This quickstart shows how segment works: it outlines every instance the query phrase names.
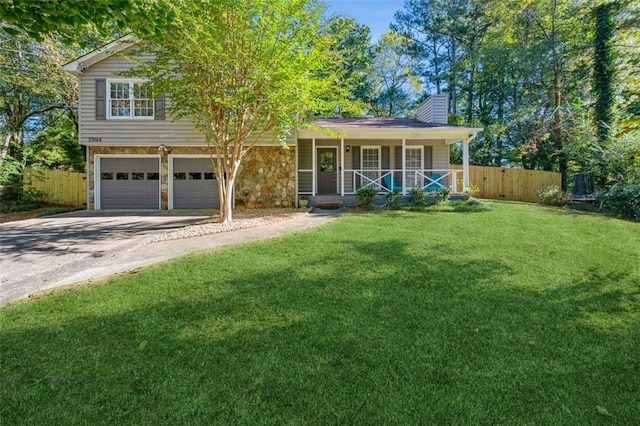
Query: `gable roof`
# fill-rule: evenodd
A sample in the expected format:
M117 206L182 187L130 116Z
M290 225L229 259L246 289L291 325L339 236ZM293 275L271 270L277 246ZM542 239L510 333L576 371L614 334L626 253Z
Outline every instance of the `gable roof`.
M132 35L127 35L90 52L62 66L62 69L74 75L81 76L84 70L101 61L134 45L141 41Z
M481 128L469 127L435 123L427 123L414 118L370 117L372 118L336 118L320 119L314 120L314 124L320 127L338 128L347 129L373 129L377 128L398 129L416 129L433 128L466 129L473 129L477 131L484 130Z
M315 128L298 130L298 138L321 138L376 139L440 139L449 144L465 140L471 140L484 129L479 127L471 127L434 123L429 123L413 118L400 118L375 117L371 118L339 118L317 119L312 122ZM321 129L328 129L335 133L332 137Z

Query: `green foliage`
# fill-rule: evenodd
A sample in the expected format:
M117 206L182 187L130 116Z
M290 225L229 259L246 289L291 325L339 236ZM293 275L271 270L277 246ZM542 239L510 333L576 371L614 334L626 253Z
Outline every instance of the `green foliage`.
M490 211L493 207L493 204L473 198L470 198L466 200L449 200L438 203L425 203L419 204L399 205L395 208L403 211L432 213L441 212L470 213Z
M430 204L437 205L448 200L451 193L451 188L446 187L436 190L427 192L426 197Z
M614 138L609 145L606 150L602 151L598 164L603 164L602 174L606 177L608 181L615 182L640 182L640 132L632 132Z
M463 192L462 197L462 201L467 201L471 199L473 195L475 195L479 193L480 192L480 188L476 185L473 183L471 183L469 188L465 189Z
M402 193L398 190L394 190L390 192L388 192L385 196L385 206L391 208L397 208L398 204L398 200L401 194Z
M44 203L47 195L44 191L29 187L31 188L23 188L20 195L21 202L28 204L40 203Z
M27 164L34 167L69 170L80 172L85 172L85 157L83 148L78 144L77 135L75 124L68 116L59 116L45 123L46 127L38 133L25 144L23 155Z
M615 15L618 5L614 2L604 2L594 8L595 25L594 40L594 57L593 86L595 102L594 119L600 146L609 143L613 121L613 111L615 104L616 53L614 48L615 22Z
M466 213L471 212L482 212L489 211L493 208L491 204L477 199L472 197L465 199L453 201L448 201L448 204L454 212L462 212Z
M550 0L540 0L532 2L467 0L456 2L441 0L406 0L391 26L411 39L410 54L416 59L423 85L431 93L449 92L451 117L463 118L455 124L480 125L485 129L471 146L471 157L474 164L503 166L514 165L529 169L565 171L570 167L598 169L594 181L606 181L606 172L594 165L608 148L598 141L598 133L607 133L619 117L625 121L623 132L634 131L640 122L640 80L637 76L640 36L637 26L638 6L633 2ZM450 158L453 164L461 164L461 152L452 145Z
M244 155L269 131L275 141L284 145L292 129L305 126L305 121L326 97L324 93L331 89L332 82L321 76L321 72L330 61L329 40L321 29L322 4L316 0L176 0L167 5L177 18L165 24L162 33L146 37L142 48L156 59L142 63L129 74L148 77L156 93L165 93L171 101L169 111L173 119L186 118L192 121L197 131L203 134L213 156L218 177L221 218L223 222L232 220L232 196L234 183Z
M597 197L603 206L610 208L614 212L621 217L634 220L640 221L640 183L628 183L620 182L598 192Z
M323 29L330 41L329 49L331 58L324 68L318 71L319 76L331 84L331 90L326 90L320 94L324 99L314 111L314 115L326 117L362 117L371 95L372 88L369 79L372 62L372 51L370 29L365 24L360 24L353 18L345 16L335 16L326 21Z
M15 213L29 211L39 209L45 206L47 204L40 202L28 202L30 203L22 202L11 201L9 202L4 202L0 203L0 213L6 214L7 213Z
M545 205L554 206L565 206L569 200L569 195L565 192L560 189L557 185L552 185L537 191L538 199L538 203Z
M374 200L379 191L375 188L369 187L360 187L356 193L356 197L360 203L361 206L365 206L366 208L371 209L375 207Z
M425 205L427 196L424 190L420 187L415 187L410 189L409 194L409 200L411 204L419 206L420 205Z
M380 40L373 48L373 65L369 72L369 80L372 88L370 104L368 113L375 116L390 117L403 117L412 115L416 100L422 90L422 86L418 77L415 72L416 62L414 58L408 54L409 46L409 39L394 31L388 31L383 34Z
M22 171L23 167L21 163L8 154L4 162L0 163L0 186L2 186L2 190L0 192L0 200L5 202L10 200L14 201L19 199L22 186Z
M78 53L74 48L61 45L59 41L47 39L41 42L37 42L22 35L18 35L3 41L2 62L0 69L0 129L1 139L3 143L0 147L0 171L7 154L20 163L25 163L25 142L29 136L42 130L62 114L74 117L77 98L77 78L62 71L62 65Z
M268 241L188 256L103 282L66 289L5 306L0 311L0 338L2 377L0 415L3 424L195 424L426 424L627 425L637 423L640 384L638 270L640 231L639 224L518 203L497 203L492 211L479 214L425 214L401 211L348 215L321 227Z
M45 1L23 0L2 0L0 10L0 21L4 22L0 27L0 31L10 37L23 34L41 41L48 36L54 36L63 40L68 43L72 43L82 39L89 31L98 31L104 36L113 38L114 34L124 34L133 27L144 28L147 33L159 33L163 31L164 27L163 23L173 19L173 15L168 14L172 10L164 6L165 0L101 0L79 1L49 0Z

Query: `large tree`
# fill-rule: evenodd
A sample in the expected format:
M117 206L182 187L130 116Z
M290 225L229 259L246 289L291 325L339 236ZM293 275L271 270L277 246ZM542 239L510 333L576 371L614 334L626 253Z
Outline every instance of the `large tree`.
M333 78L332 90L326 92L326 103L327 110L315 110L315 115L327 117L354 117L363 115L371 95L371 86L369 78L372 62L372 51L370 31L369 27L363 24L359 24L354 18L337 15L328 19L324 26L324 30L329 38L331 59L321 74L329 81Z
M2 61L0 65L0 133L2 140L0 147L0 171L7 157L21 162L26 135L40 131L49 115L63 113L75 121L76 114L77 80L62 71L61 66L73 56L72 51L53 40L47 39L39 43L23 35L0 37L1 46L0 55Z
M386 31L373 49L373 65L370 71L371 97L369 104L369 113L374 116L395 117L404 117L412 114L415 103L422 90L419 79L415 72L415 59L407 53L408 47L408 38L394 31Z
M72 44L85 39L88 32L96 32L103 36L112 38L119 33L125 33L134 27L140 32L147 34L160 34L164 28L164 23L172 19L171 9L165 8L160 1L152 0L0 0L0 33L11 36L22 34L41 42L46 36L54 36Z
M233 188L241 163L247 152L266 134L271 134L274 141L284 143L291 130L300 125L308 113L319 108L315 103L319 91L330 88L318 76L329 57L326 40L321 29L322 4L315 0L176 0L165 2L175 19L168 23L161 34L147 37L144 46L156 58L149 62L142 62L134 72L149 78L155 91L166 94L170 101L168 109L174 119L189 118L194 124L197 131L203 134L211 153L219 188L221 222L232 221Z

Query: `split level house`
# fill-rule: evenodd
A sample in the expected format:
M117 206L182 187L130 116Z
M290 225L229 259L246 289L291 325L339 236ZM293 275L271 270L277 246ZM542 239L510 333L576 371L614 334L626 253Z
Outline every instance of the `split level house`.
M345 205L354 204L357 189L363 187L376 188L381 195L395 190L405 195L414 187L430 190L448 187L457 194L469 186L469 144L482 128L447 125L447 95L433 95L417 108L417 118L341 118L316 120L315 124L334 132L302 129L295 131L288 139L289 150L273 143L267 135L245 157L234 190L235 207L252 208L295 207L301 194L306 194L312 203L323 200L342 201ZM135 51L138 42L129 35L64 65L64 70L79 78L79 143L86 146L88 209L193 209L218 207L216 174L212 167L209 148L188 119L172 120L166 109L170 99L152 97L143 80L122 76L134 65L126 58ZM464 164L462 170L452 170L449 165L449 145L462 143Z

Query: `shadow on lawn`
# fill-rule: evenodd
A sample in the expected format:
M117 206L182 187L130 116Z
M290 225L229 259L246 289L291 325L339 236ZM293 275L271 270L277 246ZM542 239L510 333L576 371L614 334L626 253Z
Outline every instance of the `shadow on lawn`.
M315 259L302 269L278 261L262 262L259 245L248 247L255 264L252 269L218 272L223 256L211 255L211 265L190 272L189 282L172 282L172 277L189 264L187 259L127 278L132 282L101 287L105 300L130 290L134 300L111 313L90 314L83 297L73 298L74 292L62 292L29 304L5 308L0 340L3 353L0 417L10 423L212 423L449 423L506 423L516 419L522 423L587 423L599 415L595 407L603 407L620 421L632 420L639 385L634 344L639 332L631 330L625 339L575 324L590 310L601 309L615 315L616 293L600 300L594 284L576 283L566 291L539 293L509 286L510 267L488 255L482 259L467 259L467 250L436 246L414 253L402 240L375 242L358 241ZM77 313L66 316L62 308L49 323L21 328L12 324L23 308L40 303L55 312L55 306L77 303ZM288 239L279 248L294 254L302 243ZM343 258L353 249L353 259L368 265L363 270ZM158 286L156 292L134 292L142 286Z

